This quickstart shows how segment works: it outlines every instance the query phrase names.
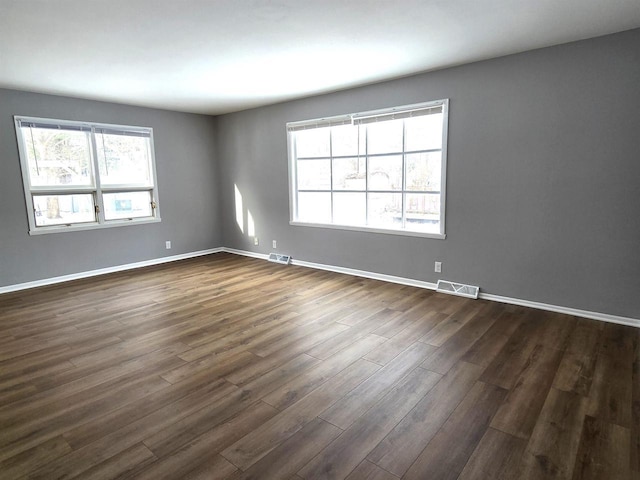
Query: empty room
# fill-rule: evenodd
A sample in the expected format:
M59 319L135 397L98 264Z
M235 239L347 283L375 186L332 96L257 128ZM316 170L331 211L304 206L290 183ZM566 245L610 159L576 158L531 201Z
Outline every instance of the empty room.
M640 5L637 0L395 0L59 0L0 0L0 479L220 479L476 480L567 479L640 480Z

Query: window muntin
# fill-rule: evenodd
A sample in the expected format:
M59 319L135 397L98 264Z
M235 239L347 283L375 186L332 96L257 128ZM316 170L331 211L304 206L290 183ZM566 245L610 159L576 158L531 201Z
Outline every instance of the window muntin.
M448 109L448 99L421 104L323 119L288 123L291 199L291 223L318 226L364 230L444 238L445 186Z
M153 148L152 129L144 127L133 127L15 116L16 132L21 162L30 230L31 234L99 228L160 220L159 213Z

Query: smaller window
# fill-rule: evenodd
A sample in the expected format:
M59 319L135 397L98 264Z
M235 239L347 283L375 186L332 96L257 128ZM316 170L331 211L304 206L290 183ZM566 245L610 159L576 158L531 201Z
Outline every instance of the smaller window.
M304 225L444 238L448 99L432 102L348 115L305 121L288 123L291 223Z
M15 123L31 234L55 232L126 225L160 220L153 143L153 133L151 128L122 126L15 116Z

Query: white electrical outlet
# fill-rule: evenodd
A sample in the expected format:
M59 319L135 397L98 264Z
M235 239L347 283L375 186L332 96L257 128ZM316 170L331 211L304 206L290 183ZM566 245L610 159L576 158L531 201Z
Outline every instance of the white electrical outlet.
M442 262L436 261L434 271L438 273L441 273L442 271Z
M256 235L254 238L254 245L257 246L259 245L259 239Z
M274 240L272 242L272 248L275 248L273 249L277 248L277 242L278 241Z
M165 244L166 249L171 249L171 241L166 241Z

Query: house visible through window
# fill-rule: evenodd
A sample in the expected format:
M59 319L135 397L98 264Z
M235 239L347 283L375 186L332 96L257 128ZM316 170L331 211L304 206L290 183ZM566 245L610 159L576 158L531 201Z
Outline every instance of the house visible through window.
M448 99L420 104L315 120L288 123L291 197L291 223L309 225L437 237L444 238L445 187Z
M21 162L30 230L31 234L114 226L153 221L159 221L158 201L151 128L121 126L15 116L16 130Z

